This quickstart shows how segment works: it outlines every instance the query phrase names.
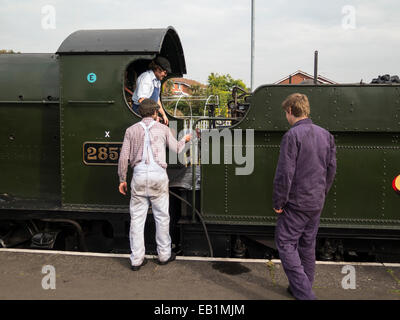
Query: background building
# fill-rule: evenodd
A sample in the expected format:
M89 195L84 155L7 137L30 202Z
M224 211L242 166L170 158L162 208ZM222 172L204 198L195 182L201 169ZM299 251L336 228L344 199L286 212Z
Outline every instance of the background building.
M309 82L310 80L313 81L314 79L313 75L311 75L303 71L299 70L297 70L297 71L289 75L282 79L281 79L274 83L275 84L299 84L305 81ZM318 76L317 80L318 84L337 84L337 82L333 81L322 76L318 75Z
M167 90L169 90L171 95L175 96L179 96L183 95L185 96L189 96L193 95L195 90L200 89L206 89L207 87L206 85L202 84L199 82L194 80L183 78L169 78L165 85L167 86Z

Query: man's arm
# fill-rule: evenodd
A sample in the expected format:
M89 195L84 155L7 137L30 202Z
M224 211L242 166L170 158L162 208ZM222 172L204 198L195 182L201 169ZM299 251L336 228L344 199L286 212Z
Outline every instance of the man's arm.
M169 122L165 112L162 106L160 99L158 101L159 109L159 111L161 114L163 118L165 125L167 125L167 127Z
M333 183L336 172L337 165L336 160L336 148L334 138L331 134L330 139L330 157L328 166L327 170L326 185L326 190L325 194L327 194L329 191Z
M192 136L189 134L186 135L178 142L171 130L170 128L166 127L166 131L167 129L168 131L166 139L166 143L169 149L173 151L178 154L184 149L185 145L185 143L190 141Z
M131 144L130 137L128 130L126 130L123 143L120 154L118 165L118 172L120 184L119 185L119 191L121 194L126 195L127 189L126 174L127 176L128 165L130 153Z
M283 137L281 142L279 158L277 166L274 180L273 185L273 207L275 212L279 213L283 212L281 210L286 204L288 200L290 192L294 174L296 169L296 160L298 151L296 142L295 137L287 133Z
M138 99L138 103L140 104L143 99L148 98L150 97L154 88L152 83L147 74L146 73L143 77L139 77L137 81L137 86L135 91Z

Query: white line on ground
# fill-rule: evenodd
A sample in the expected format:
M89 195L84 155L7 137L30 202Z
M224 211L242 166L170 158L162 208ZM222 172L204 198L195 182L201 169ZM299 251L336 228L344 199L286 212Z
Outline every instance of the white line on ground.
M48 250L26 249L0 248L0 252L27 253L50 254L67 255L78 256L101 257L125 258L129 258L131 254L121 254L105 253L87 252L65 251ZM231 258L214 258L208 257L186 256L177 256L176 260L188 261L223 262L233 262L256 263L266 263L270 262L275 263L281 263L280 259L274 259L270 260L266 259L253 259ZM342 262L320 261L316 261L316 265L342 265L365 266L373 266L396 267L400 267L400 263L382 263L360 262ZM151 259L155 259L158 257L155 255L146 255L146 258Z

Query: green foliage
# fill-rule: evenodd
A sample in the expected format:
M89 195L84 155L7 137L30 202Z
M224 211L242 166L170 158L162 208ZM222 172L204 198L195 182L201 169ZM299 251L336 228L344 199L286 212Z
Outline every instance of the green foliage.
M168 79L164 85L163 94L167 96L171 96L172 95L173 81L169 79Z
M19 52L14 52L13 50L1 49L0 50L0 54L8 54L21 53Z
M230 74L222 75L211 73L208 78L208 82L207 95L218 95L219 97L220 112L218 113L222 116L228 116L228 110L227 106L228 102L231 98L232 94L232 90L234 86L238 86L247 91L249 90L241 79L233 79Z
M233 79L230 74L224 75L222 75L211 73L208 78L208 86L215 89L226 92L232 90L234 86L238 86L242 88L247 91L249 90L241 79Z
M175 109L176 107L176 116L190 116L191 114L194 116L203 116L204 112L204 106L206 99L207 98L205 98L201 100L194 100L190 98L192 97L186 97L179 100L179 101L177 105L177 99L173 101L163 101L163 104L166 110L172 115L174 115Z
M172 115L176 114L176 116L188 116L192 114L194 116L202 116L204 111L204 105L206 98L206 90L199 85L191 85L191 96L187 97L183 97L180 99L177 97L173 97L173 81L168 79L163 86L163 95L165 98L163 104L166 110ZM203 95L204 101L200 100ZM176 113L174 112L176 107ZM196 100L193 99L196 98Z
M233 79L230 74L220 75L217 73L211 73L208 78L208 84L206 88L199 85L191 85L191 97L182 97L179 101L177 107L176 104L179 98L169 100L168 97L172 96L173 81L167 80L164 86L163 94L167 99L163 100L163 105L169 113L173 115L176 107L176 116L190 116L191 114L194 116L204 116L205 103L209 95L218 96L219 100L219 106L216 111L216 116L228 117L228 109L227 107L228 101L232 99L232 90L235 85L249 92L249 90L241 79ZM217 99L214 96L214 99L210 99L209 103L215 103ZM209 114L206 110L206 116Z
M192 96L204 96L206 93L206 89L202 87L199 85L192 85L191 88Z

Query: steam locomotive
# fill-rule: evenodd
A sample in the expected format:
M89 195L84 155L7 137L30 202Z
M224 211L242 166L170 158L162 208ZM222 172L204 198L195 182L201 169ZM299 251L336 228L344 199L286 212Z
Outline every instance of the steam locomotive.
M182 77L187 71L180 37L172 26L164 29L112 30L79 30L68 36L54 54L0 54L0 246L110 252L128 252L129 198L118 193L117 163L125 129L140 120L140 116L131 110L129 101L137 76L146 70L150 61L159 54L171 62L172 73L167 77ZM175 251L179 254L205 256L269 258L276 256L273 238L276 216L272 209L272 185L282 136L290 128L279 105L290 93L299 92L309 96L312 121L328 130L335 136L337 148L337 175L322 212L317 249L319 259L336 260L363 258L397 260L400 253L400 196L398 192L400 181L400 86L395 83L388 84L292 85L262 85L249 94L235 90L229 105L231 118L206 117L202 119L222 137L225 133L237 134L244 142L251 131L253 141L249 144L240 144L239 152L254 154L251 174L237 174L238 169L243 169L243 161L230 159L214 163L189 154L187 163L169 163L171 231ZM146 227L146 253L155 252L154 225L150 207ZM217 145L222 156L237 147L235 141ZM169 119L176 124L177 131L183 130L186 120L169 115ZM217 142L210 138L202 147L211 150ZM191 147L198 147L201 143L196 140Z

